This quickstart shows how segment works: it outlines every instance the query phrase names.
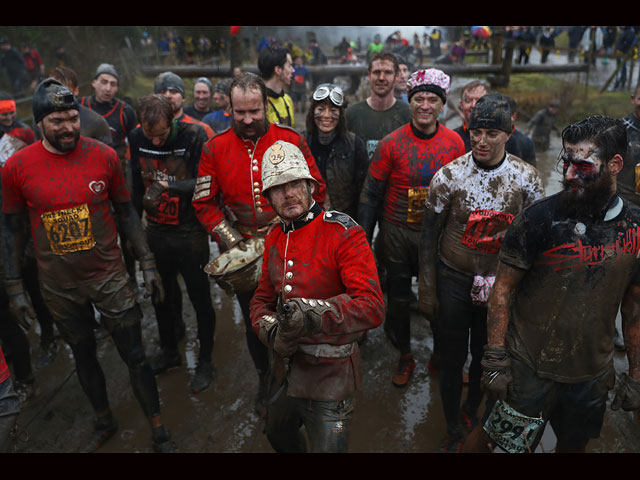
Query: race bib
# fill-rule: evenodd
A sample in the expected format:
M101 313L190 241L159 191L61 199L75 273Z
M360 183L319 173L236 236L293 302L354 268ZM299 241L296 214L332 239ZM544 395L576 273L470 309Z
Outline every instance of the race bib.
M545 421L541 418L528 417L518 412L502 400L498 400L494 405L488 418L483 427L484 430L487 434L496 444L509 453L528 453L534 450L533 446L540 429L544 427Z
M172 225L179 225L179 197L175 196L169 196L167 192L163 192L158 202L158 213L153 216L149 215L149 219L157 223Z
M424 213L425 203L428 195L429 187L420 187L418 188L412 188L408 190L408 203L407 222L412 223L421 223Z
M57 255L63 255L74 252L91 249L96 243L93 236L91 222L89 214L89 208L87 203L79 206L57 211L47 212L41 215L42 222L46 231L50 246L52 252Z
M474 250L490 254L494 254L499 252L506 230L514 218L513 214L490 210L477 210L470 213L467 223L466 228L461 240L464 245Z

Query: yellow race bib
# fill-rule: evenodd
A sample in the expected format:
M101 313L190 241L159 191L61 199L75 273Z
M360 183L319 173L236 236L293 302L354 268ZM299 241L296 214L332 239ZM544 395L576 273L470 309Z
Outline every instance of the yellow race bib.
M91 223L89 215L89 208L87 203L79 206L61 210L43 213L41 218L46 231L52 253L59 255L63 255L74 252L91 249L96 243L93 236Z
M426 199L428 195L429 187L420 187L418 188L410 188L408 191L408 202L407 223L420 223L423 217Z

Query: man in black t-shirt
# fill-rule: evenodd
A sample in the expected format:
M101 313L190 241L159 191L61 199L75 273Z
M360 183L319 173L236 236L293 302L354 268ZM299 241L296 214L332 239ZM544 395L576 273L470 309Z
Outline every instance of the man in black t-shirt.
M626 132L622 121L602 116L595 116L568 127L562 133L563 191L539 201L517 215L504 237L496 279L489 302L488 340L482 362L483 372L482 383L490 398L484 420L468 437L463 451L485 451L488 443L511 452L535 451L547 420L558 438L556 452L584 452L589 440L600 436L608 394L615 382L613 363L615 321L620 305L630 373L622 373L611 408L630 411L640 409L640 358L637 354L640 331L640 317L636 313L640 305L640 209L617 195L616 185L626 151ZM513 427L506 433L495 427L507 423Z
M150 248L154 254L165 292L165 301L154 305L159 331L162 352L150 360L152 370L157 374L182 363L177 343L176 324L181 319L181 290L176 277L181 274L185 282L188 294L196 313L200 349L195 374L191 383L191 389L195 394L207 388L212 380L213 368L211 361L214 339L215 317L210 294L210 283L202 267L209 262L209 238L196 216L191 201L195 185L202 146L208 140L204 128L199 125L175 120L171 100L161 95L156 94L143 97L139 100L137 112L141 124L130 134L132 178L132 199L139 212L145 211L147 222L146 232Z

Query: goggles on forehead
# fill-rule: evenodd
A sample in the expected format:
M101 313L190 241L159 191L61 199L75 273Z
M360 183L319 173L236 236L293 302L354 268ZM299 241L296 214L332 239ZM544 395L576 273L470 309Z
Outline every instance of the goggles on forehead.
M343 90L339 87L333 84L320 84L316 89L313 94L313 100L318 101L324 100L328 97L336 106L341 107L344 102L344 97Z

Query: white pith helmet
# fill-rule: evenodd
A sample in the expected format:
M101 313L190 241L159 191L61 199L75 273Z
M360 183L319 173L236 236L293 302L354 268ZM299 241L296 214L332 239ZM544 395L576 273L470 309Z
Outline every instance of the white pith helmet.
M306 179L316 182L315 178L311 174L306 160L301 150L296 146L286 141L278 140L266 150L262 160L262 182L263 186L262 193L264 196L268 189L275 186L282 185L295 180Z

